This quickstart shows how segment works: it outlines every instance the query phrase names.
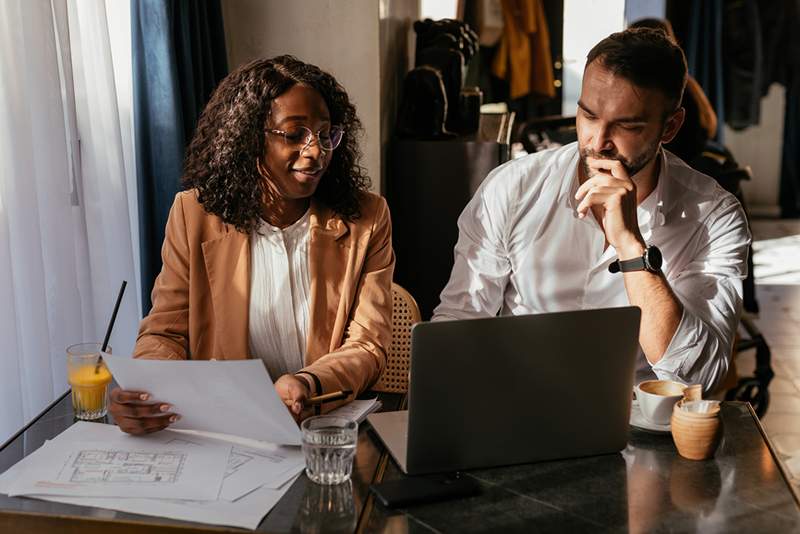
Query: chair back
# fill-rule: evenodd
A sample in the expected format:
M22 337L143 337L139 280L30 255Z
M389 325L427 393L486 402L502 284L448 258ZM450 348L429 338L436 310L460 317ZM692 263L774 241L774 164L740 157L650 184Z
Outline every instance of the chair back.
M392 283L392 298L393 302L392 319L392 336L390 345L388 349L386 366L381 376L372 388L376 391L396 393L404 393L408 392L410 363L411 339L411 327L422 319L417 303L411 294L398 284Z

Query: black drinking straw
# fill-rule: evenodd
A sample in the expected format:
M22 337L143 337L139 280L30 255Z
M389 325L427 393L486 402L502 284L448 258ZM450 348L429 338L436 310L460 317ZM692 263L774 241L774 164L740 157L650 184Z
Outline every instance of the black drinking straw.
M127 283L127 281L123 280L117 298L110 321L108 325L104 340L101 349L103 352L106 350L119 308L122 300ZM102 362L102 354L98 360L95 370L95 373L99 373L100 366Z

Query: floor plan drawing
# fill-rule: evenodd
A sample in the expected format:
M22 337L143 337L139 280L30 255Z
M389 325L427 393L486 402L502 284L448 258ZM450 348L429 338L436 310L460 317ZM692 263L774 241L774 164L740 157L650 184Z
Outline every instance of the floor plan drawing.
M229 455L228 464L225 475L226 477L231 475L244 465L253 460L254 456L243 452L236 449L233 449L230 456Z
M151 483L170 484L178 481L182 472L186 459L187 454L179 452L135 452L116 450L82 450L76 455L71 467L72 471L69 477L69 482L141 483Z
M232 448L230 444L205 442L196 444L164 443L172 435L166 430L163 435L133 436L124 433L114 425L95 424L81 425L75 423L76 430L42 445L36 452L37 461L15 479L8 493L16 495L59 495L78 497L170 499L204 501L220 500L223 480ZM241 471L250 472L249 461Z
M220 496L223 500L234 501L264 485L273 489L277 489L301 471L305 464L303 454L298 448L287 446L279 446L272 444L261 444L259 448L241 445L234 445L231 449L224 476L224 483ZM163 444L171 447L200 447L210 439L199 435L190 435L184 434L180 437L170 439Z
M278 451L258 450L254 449L234 446L229 457L225 474L226 478L232 475L245 465L257 458L273 464L280 464L286 461L287 455ZM172 439L166 442L167 445L177 444L186 445L184 444L195 445L199 444L189 439L178 439Z

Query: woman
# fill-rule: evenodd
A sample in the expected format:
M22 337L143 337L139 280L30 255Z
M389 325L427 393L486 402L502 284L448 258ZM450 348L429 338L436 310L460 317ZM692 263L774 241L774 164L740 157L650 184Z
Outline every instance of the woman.
M168 219L162 252L163 266L153 288L153 308L141 324L134 357L156 359L263 359L277 392L297 421L308 415L303 402L310 396L348 388L356 394L368 388L381 374L391 333L391 283L394 265L389 214L384 199L367 191L368 180L358 162L360 155L356 138L362 126L346 93L331 75L287 55L246 64L221 82L200 118L186 157L184 182L190 189L177 195ZM134 435L161 430L179 418L164 399L152 400L146 392L112 390L110 410L121 429Z

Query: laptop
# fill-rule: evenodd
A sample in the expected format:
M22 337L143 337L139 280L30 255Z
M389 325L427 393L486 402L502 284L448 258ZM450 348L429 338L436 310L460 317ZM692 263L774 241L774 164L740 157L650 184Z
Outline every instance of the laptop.
M367 419L403 471L412 475L516 464L619 452L627 444L641 309L637 307L614 308L449 321L417 323L412 331L410 385L408 411L373 413Z

